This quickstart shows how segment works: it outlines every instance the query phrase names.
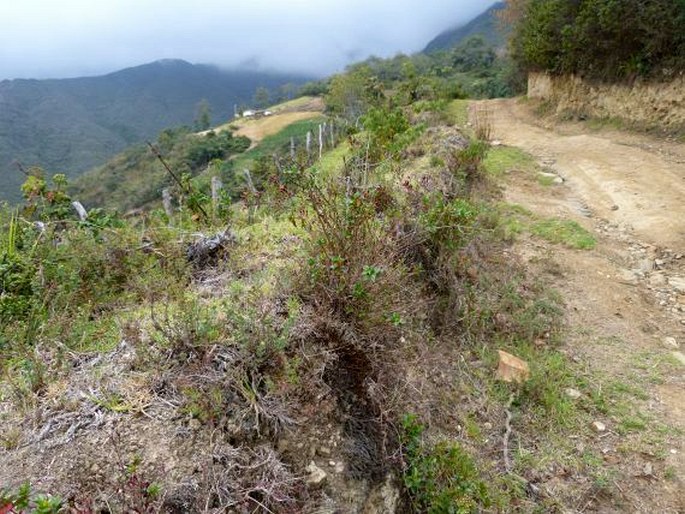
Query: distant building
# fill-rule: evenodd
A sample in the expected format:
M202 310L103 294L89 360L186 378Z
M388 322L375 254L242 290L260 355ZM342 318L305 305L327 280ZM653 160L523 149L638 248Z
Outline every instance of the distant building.
M270 116L273 114L272 111L266 110L255 110L249 109L251 110L247 110L243 111L242 116L244 118L259 118L265 116Z

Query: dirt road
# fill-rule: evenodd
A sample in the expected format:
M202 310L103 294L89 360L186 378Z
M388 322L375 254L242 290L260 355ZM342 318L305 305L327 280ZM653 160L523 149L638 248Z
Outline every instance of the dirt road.
M505 201L522 205L538 216L572 219L594 234L599 244L591 251L572 250L531 238L518 241L517 249L533 273L544 272L553 260L552 282L566 300L569 333L564 350L577 362L582 362L593 376L600 376L605 383L619 382L636 387L635 397L630 397L631 414L647 421L639 430L619 430L620 419L603 419L610 427L605 437L596 438L607 467L615 476L609 497L599 493L591 503L576 506L578 512L638 512L685 513L685 355L685 185L685 145L615 130L590 130L586 124L545 122L533 114L530 106L518 100L497 100L478 103L471 108L485 110L492 118L492 138L504 145L518 147L533 155L544 170L562 177L564 183L547 187L534 178L511 170L505 184Z
M488 104L494 112L494 137L506 144L524 149L561 174L570 189L591 206L593 214L610 222L634 229L636 235L646 242L675 249L685 254L685 145L670 144L639 136L624 134L616 131L590 134L578 132L588 129L579 124L567 124L554 131L538 126L525 105L510 100L498 100Z

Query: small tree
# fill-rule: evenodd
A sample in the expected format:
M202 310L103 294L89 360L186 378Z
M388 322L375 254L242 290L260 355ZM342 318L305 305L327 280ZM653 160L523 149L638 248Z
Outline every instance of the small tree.
M208 130L211 126L211 110L209 102L205 99L203 99L197 104L196 111L196 118L195 116L194 126L197 131L201 131Z

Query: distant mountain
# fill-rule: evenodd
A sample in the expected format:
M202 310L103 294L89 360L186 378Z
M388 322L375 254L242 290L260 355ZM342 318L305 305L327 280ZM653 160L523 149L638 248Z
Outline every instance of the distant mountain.
M499 26L499 22L494 12L502 9L506 6L504 2L498 2L481 14L466 24L455 27L443 32L431 41L422 52L425 53L430 53L444 50L448 50L456 46L464 40L472 36L481 35L487 43L495 47L499 47L504 45L506 40L506 35Z
M203 99L208 101L212 112L212 122L218 123L232 116L234 104L251 104L256 88L262 86L272 91L287 83L301 84L311 78L298 75L239 70L224 70L210 65L194 65L181 60L163 60L101 76L58 80L6 80L0 82L0 200L17 200L23 177L12 162L19 161L25 166L40 166L50 173L64 173L69 177L74 177L99 164L131 145L156 136L163 129L184 124L192 124L197 114L198 105Z

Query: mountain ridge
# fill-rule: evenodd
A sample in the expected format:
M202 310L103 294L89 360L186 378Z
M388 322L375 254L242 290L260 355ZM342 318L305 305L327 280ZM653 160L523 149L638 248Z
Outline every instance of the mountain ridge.
M257 87L264 87L273 90L287 83L301 84L311 78L302 75L238 69L228 70L205 64L194 64L178 59L165 59L96 76L64 79L14 79L0 81L0 200L17 201L23 176L12 166L16 160L26 166L40 166L50 173L63 173L72 178L99 164L131 145L156 136L162 129L193 123L199 102L208 100L215 121L232 117L234 104L249 104Z
M506 35L500 27L495 13L507 5L503 2L497 2L488 7L485 11L468 22L464 24L457 25L444 31L430 41L422 51L422 53L432 53L437 51L448 50L456 46L469 37L477 35L481 35L488 44L497 47L504 46L506 39Z

